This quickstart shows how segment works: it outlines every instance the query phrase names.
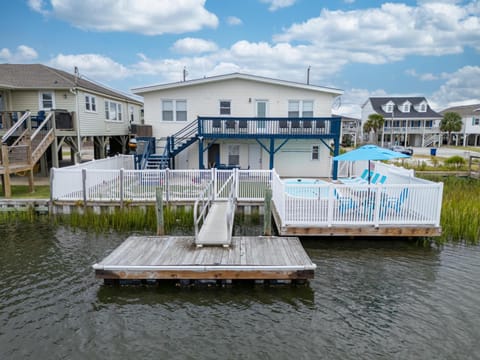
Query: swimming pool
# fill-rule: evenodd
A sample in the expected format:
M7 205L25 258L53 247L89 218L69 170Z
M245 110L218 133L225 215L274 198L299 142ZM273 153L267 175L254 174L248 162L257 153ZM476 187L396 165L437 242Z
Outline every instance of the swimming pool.
M298 178L295 179L285 179L284 182L285 186L285 190L287 194L295 197L316 199L321 198L328 198L328 182L318 179Z

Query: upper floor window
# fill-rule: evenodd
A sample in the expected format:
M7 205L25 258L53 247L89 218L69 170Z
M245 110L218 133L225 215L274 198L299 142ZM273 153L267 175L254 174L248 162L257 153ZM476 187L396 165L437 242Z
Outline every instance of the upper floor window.
M480 125L480 118L473 117L472 120L472 124L473 126L477 126Z
M162 100L162 121L187 121L187 104L186 100Z
M390 101L390 102L385 105L385 112L389 113L393 113L394 107L394 103Z
M424 102L423 102L419 104L418 107L418 111L421 112L426 112L427 110L427 104Z
M87 111L96 112L96 97L92 95L85 95L85 110Z
M111 101L106 100L105 103L105 117L107 120L114 121L122 121L122 104Z
M313 117L313 101L311 100L289 100L288 103L288 117Z
M220 115L231 115L231 101L229 100L221 100L220 103Z
M409 102L405 102L402 107L402 112L406 113L410 112L410 108L411 104Z
M55 108L55 104L54 93L52 92L43 92L43 91L39 93L39 109L42 110L50 110L54 108Z
M129 118L130 123L133 123L135 119L134 118L134 107L135 106L131 105L129 107L129 116L130 120Z

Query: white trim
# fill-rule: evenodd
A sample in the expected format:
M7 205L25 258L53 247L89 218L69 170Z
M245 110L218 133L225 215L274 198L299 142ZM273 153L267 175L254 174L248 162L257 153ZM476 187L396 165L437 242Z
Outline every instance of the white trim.
M186 87L196 85L235 79L239 79L271 84L303 89L338 95L344 94L343 90L300 83L251 75L239 73L231 73L217 76L174 83L153 85L131 89L134 94L141 94L161 90Z
M54 109L56 108L55 101L55 91L53 90L39 90L38 93L39 110L49 110ZM51 94L52 98L52 107L48 108L43 106L43 94Z

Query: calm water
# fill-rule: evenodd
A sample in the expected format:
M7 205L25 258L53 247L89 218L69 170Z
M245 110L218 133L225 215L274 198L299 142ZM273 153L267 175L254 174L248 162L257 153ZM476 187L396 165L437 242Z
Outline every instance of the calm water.
M95 280L91 265L102 258L123 241L127 234L109 233L98 235L45 225L0 225L0 359L202 359L471 359L480 357L480 247L448 246L442 248L417 246L413 243L378 241L305 241L305 246L318 268L310 287L292 288L269 288L246 286L229 288L105 287L101 281Z

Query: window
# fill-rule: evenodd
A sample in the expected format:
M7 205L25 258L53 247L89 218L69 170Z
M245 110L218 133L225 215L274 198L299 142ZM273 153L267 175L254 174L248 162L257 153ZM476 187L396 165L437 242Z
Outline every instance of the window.
M130 123L133 123L134 121L134 107L135 106L131 105L130 104L129 111L130 117L129 115L130 121L129 119Z
M300 102L298 101L289 101L288 104L288 117L294 117L292 118L299 117L300 117Z
M419 104L418 107L418 111L421 112L426 112L427 110L427 106L425 102L423 102Z
M95 96L90 95L86 95L85 98L85 110L87 111L96 112L96 100Z
M313 101L311 100L289 100L288 105L288 117L313 117Z
M105 116L106 120L115 121L122 121L122 104L111 101L105 101Z
M187 121L187 104L186 100L162 100L162 121Z
M311 159L314 160L319 160L319 146L317 145L313 145L312 148Z
M239 163L240 146L238 145L228 145L228 165L231 166L239 166L240 162Z
M302 105L302 117L313 117L313 101L306 101L304 100Z
M405 102L402 107L402 112L406 113L410 112L410 108L411 104L409 102Z
M39 95L39 109L42 110L50 110L54 108L55 108L54 96L54 92L40 92Z
M393 113L394 107L394 103L392 102L390 102L385 105L385 112L389 113Z
M480 125L480 118L477 118L473 117L472 120L472 125L475 126L476 126Z
M229 100L221 100L220 103L220 115L231 115L231 101Z

